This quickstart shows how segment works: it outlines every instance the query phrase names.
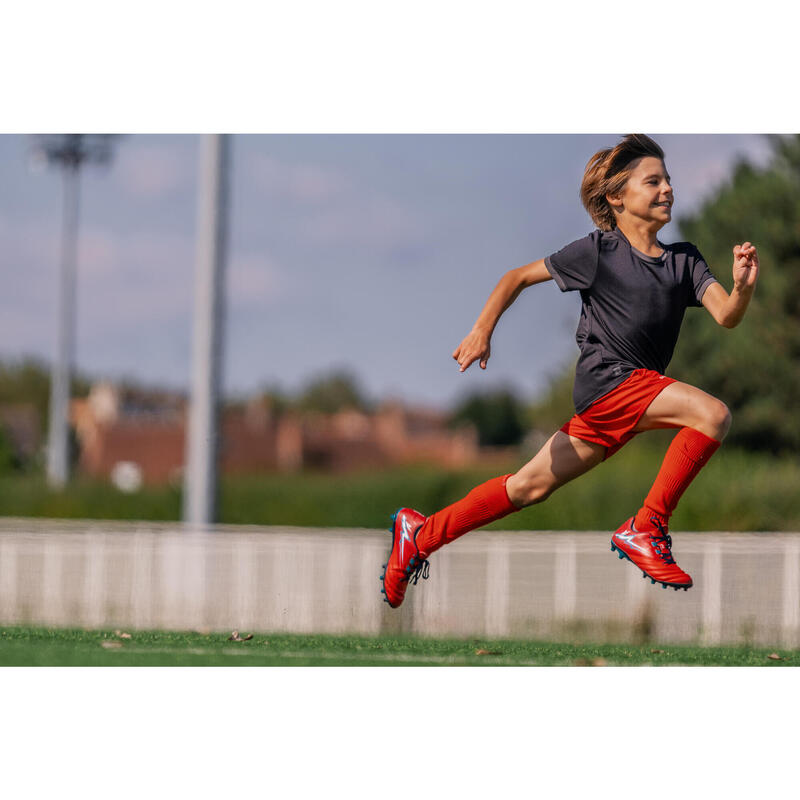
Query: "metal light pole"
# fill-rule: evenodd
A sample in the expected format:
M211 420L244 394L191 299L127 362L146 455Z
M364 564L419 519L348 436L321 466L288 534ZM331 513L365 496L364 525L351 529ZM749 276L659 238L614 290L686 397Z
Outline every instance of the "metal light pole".
M197 526L208 526L216 520L219 401L222 370L222 338L224 303L224 274L227 227L229 153L229 137L224 135L204 135L201 141L195 291L192 386L186 438L186 464L184 484L183 518L186 523Z
M58 312L56 352L51 374L47 459L47 480L53 488L63 488L69 479L69 409L71 368L74 355L79 193L79 169L84 162L109 163L111 155L111 135L62 134L33 136L33 154L35 158L57 165L63 169L64 185L61 254L61 262L58 283Z

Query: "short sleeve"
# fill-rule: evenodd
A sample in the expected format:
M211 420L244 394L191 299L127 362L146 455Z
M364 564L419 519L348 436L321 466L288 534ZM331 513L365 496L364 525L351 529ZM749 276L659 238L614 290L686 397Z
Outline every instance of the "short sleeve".
M702 306L702 298L707 288L713 283L717 282L700 251L694 246L689 255L689 262L688 266L694 292L690 305L695 306Z
M575 241L544 259L546 267L562 292L577 290L589 289L593 284L597 270L601 231L596 231L583 238Z

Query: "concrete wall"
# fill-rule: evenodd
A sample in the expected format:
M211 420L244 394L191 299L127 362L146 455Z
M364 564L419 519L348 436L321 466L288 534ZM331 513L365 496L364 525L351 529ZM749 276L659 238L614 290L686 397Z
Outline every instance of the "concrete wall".
M670 590L643 580L640 572L610 552L608 532L476 532L431 557L430 579L410 588L404 606L395 612L382 602L380 577L390 541L389 533L371 530L233 527L191 532L173 524L45 521L0 519L0 624L39 624L63 627L139 628L382 634L390 633L466 637L563 637L583 640L736 643L800 646L800 534L676 533L673 551L679 564L691 574L696 585L687 592Z

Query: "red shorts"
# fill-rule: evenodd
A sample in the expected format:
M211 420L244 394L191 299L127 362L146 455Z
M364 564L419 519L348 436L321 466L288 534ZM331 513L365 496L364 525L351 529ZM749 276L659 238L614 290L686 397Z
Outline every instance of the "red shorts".
M657 372L645 369L637 369L621 384L597 400L581 413L574 416L561 428L562 432L577 438L605 446L607 450L605 458L609 458L638 433L635 428L648 407L659 393L665 388L676 381Z

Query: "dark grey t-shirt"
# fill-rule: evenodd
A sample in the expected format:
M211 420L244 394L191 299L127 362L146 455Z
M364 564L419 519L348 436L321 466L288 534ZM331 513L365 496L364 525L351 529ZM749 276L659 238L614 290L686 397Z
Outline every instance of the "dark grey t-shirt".
M700 305L704 292L715 279L697 248L689 243L659 244L665 252L659 257L647 256L632 247L620 230L608 232L595 231L545 258L546 267L562 291L580 290L583 308L575 337L581 352L576 371L573 397L577 414L620 384L636 369L646 368L663 374L671 360L686 308Z

